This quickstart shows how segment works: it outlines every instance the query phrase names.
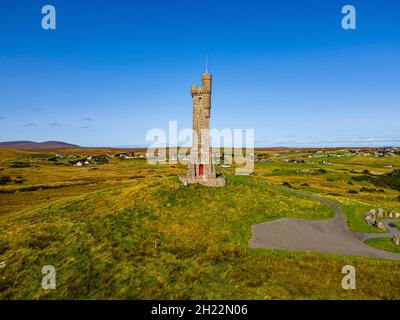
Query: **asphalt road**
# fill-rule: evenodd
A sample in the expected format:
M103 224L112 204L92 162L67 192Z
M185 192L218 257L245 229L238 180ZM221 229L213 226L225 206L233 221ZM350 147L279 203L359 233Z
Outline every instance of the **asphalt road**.
M400 254L393 253L371 247L363 243L363 240L375 237L390 237L396 230L387 226L392 219L385 220L384 222L390 233L382 234L366 234L351 232L348 227L343 211L336 203L318 196L296 192L298 194L304 195L318 200L327 204L333 208L335 212L335 217L328 220L316 220L294 219L284 218L273 221L260 223L252 226L252 237L249 242L250 248L263 248L306 251L322 253L327 253L395 260L400 260Z

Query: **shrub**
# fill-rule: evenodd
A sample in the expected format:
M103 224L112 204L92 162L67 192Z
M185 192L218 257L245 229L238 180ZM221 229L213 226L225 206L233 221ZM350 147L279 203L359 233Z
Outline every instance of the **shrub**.
M292 188L291 184L288 182L286 181L282 183L282 185L287 187Z
M360 192L376 192L377 190L373 188L368 188L362 187L360 190Z
M0 194L10 194L15 193L15 190L0 190Z
M31 164L29 163L16 161L14 162L10 165L10 168L27 168L31 167Z
M357 191L353 189L346 191L350 194L358 194L358 191Z
M94 159L92 160L99 164L108 164L109 162L108 157L105 155L97 155L99 156L95 156L91 159Z
M351 178L355 181L366 181L373 184L378 187L385 187L400 191L400 172L399 170L395 170L391 172L384 175L378 176L364 175Z
M0 242L0 254L4 254L9 248L9 246L8 242L2 242L4 241Z
M0 176L0 185L4 185L11 182L12 181L10 177L8 176Z

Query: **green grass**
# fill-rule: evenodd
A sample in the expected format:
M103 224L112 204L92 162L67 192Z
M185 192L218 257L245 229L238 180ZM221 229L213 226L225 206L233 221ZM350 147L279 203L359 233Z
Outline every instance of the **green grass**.
M389 187L392 189L400 191L400 170L394 170L394 171L387 173L383 175L375 176L368 174L352 178L354 179L352 180L361 181L367 181L373 184L378 187Z
M390 237L386 238L375 238L366 240L365 243L376 248L389 251L400 254L400 246L395 244L394 243Z
M326 165L297 163L289 163L275 160L270 162L261 163L256 165L257 180L273 186L280 186L284 183L289 183L292 189L315 194L320 196L329 198L338 203L343 209L347 219L350 229L354 231L372 233L383 232L365 223L364 218L364 214L371 209L385 208L388 212L393 210L400 211L399 193L392 183L384 184L388 179L397 180L397 175L390 174L394 169L382 168L389 161L394 165L399 163L399 157L382 158L368 157L343 157L341 158L312 158L306 160L314 162L326 160L334 163L330 165ZM377 172L379 167L380 174L386 174L381 182L379 188L376 187L373 181L362 179L352 179L355 177L360 177L361 172L367 170L371 172ZM314 170L314 173L304 173L305 168ZM318 169L324 169L328 173L321 173ZM349 193L348 190L355 190L357 193Z
M340 199L335 199L336 202L339 203L345 214L350 230L359 232L368 233L384 233L386 232L367 224L364 219L364 216L366 212L375 207L373 204L369 204L355 201L348 201L344 200L340 201Z
M1 175L26 179L21 185L2 185L0 190L24 188L41 185L56 186L61 188L39 189L0 195L0 261L6 262L6 267L0 270L0 299L288 299L398 299L400 295L400 273L398 262L365 258L274 250L248 249L248 242L251 236L251 226L256 223L281 218L328 219L333 213L330 208L319 201L293 193L292 189L281 187L282 177L249 177L228 175L228 184L225 188L210 189L198 185L182 186L176 176L187 169L182 166L150 166L144 161L121 161L113 159L106 165L96 166L97 170L67 166L60 167L33 157L33 168L9 168L14 160L23 161L31 154L21 152L0 154L0 165ZM310 189L322 195L336 186L327 185L324 175L314 175L304 180L302 175L288 181L296 188L305 182L310 183ZM41 289L41 266L53 264L57 272L57 289L51 292ZM357 290L341 290L342 267L349 263L357 268ZM354 223L359 220L363 208L352 205L353 201L364 201L361 194L354 200L347 195L338 198L347 208L348 216L354 212ZM390 196L375 195L365 206L391 204ZM259 173L268 172L269 166L257 167Z
M74 200L59 202L14 218L10 221L19 225L18 231L8 225L1 227L3 237L13 230L13 237L7 240L8 247L1 257L9 266L5 271L6 280L18 274L17 281L3 282L0 293L2 298L120 298L157 299L180 298L184 299L207 298L219 299L266 298L306 298L353 297L339 288L340 266L354 259L312 254L273 252L266 250L248 250L249 230L253 223L286 216L293 217L315 217L317 211L321 218L331 215L330 210L316 201L260 187L254 190L254 182L240 183L235 177L225 189L210 189L199 186L183 187L170 179L146 185L126 187L94 192ZM52 264L56 267L58 289L52 293L39 289L41 276L40 265ZM392 296L387 292L375 292L361 281L361 290L357 293L358 297L377 297ZM363 259L355 259L362 271L368 263ZM382 270L390 266L391 262L381 262ZM254 201L254 191L258 194L259 201ZM324 278L323 285L318 279L319 275ZM334 270L326 275L326 270Z

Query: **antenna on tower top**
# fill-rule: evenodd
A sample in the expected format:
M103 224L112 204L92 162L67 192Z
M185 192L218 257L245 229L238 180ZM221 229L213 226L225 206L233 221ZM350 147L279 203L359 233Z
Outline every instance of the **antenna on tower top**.
M206 55L206 69L205 73L208 73L208 55Z

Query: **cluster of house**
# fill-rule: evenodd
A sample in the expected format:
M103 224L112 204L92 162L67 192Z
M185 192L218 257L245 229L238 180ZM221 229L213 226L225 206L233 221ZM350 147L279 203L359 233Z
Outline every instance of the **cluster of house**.
M105 164L109 162L108 158L110 157L107 155L99 155L97 156L87 156L86 158L75 161L69 162L73 165L79 167L93 165Z
M78 161L74 163L72 164L77 167L86 166L90 165L90 162L86 160L87 161Z
M284 159L283 162L288 163L300 163L311 164L315 164L315 162L309 161L302 159L299 158L295 159ZM333 163L325 160L323 160L318 162L320 164L331 164Z
M159 163L178 162L186 164L190 161L190 154L186 152L184 153L170 153L164 152L166 153L160 153L157 155L148 155L146 158L152 161L156 159ZM211 152L211 159L214 164L223 164L219 167L227 168L232 166L231 165L235 160L235 155L230 154L226 154L218 152ZM242 155L247 159L255 160L257 157L253 154Z
M257 153L254 160L260 162L271 162L273 158L278 158L287 163L300 163L315 164L315 161L312 161L311 158L329 158L352 157L356 156L383 157L387 157L400 156L400 147L383 147L385 148L373 149L353 149L319 150L307 151L299 149L288 152L270 154L266 153ZM329 165L333 163L326 160L322 160L317 163ZM384 168L392 168L392 164L386 164ZM295 155L300 153L310 153L305 155ZM311 160L307 160L308 157Z
M301 156L297 156L286 153L280 153L268 154L264 153L250 154L244 154L246 158L256 162L270 162L272 158L281 158L283 162L292 163L298 163L315 164L315 162L307 160L307 158L335 157L358 156L371 156L380 157L400 155L400 148L396 147L386 147L372 150L368 149L355 149L321 150L314 151L312 154ZM132 152L123 152L111 155L103 155L100 157L112 157L122 159L149 159L156 158L159 163L177 162L184 163L188 163L190 159L189 153L161 153L157 155L149 156L142 154L135 154ZM228 167L234 162L234 155L214 151L210 153L213 163ZM94 163L89 155L86 159L75 161L73 164L77 166L85 166ZM79 156L58 154L57 153L56 158L80 158ZM332 162L326 160L322 160L317 163L328 165L332 164ZM300 153L305 152L302 150L293 150L294 153ZM392 168L392 164L386 164L385 168Z
M130 153L118 153L111 156L111 157L123 159L142 159L146 157L142 154L136 155L132 152Z
M56 154L55 157L59 159L70 158L79 158L79 156L75 155L68 155L60 154Z
M147 156L147 159L151 160L155 160L156 159L159 163L178 162L178 161L184 163L189 161L189 159L188 155L184 154L170 153L158 153L160 154L156 155Z
M398 147L385 147L380 149L379 149L374 152L374 156L379 157L389 156L389 157L393 156L400 155L400 148Z
M105 164L109 162L109 158L114 157L112 158L127 159L142 159L146 157L142 154L136 155L132 152L130 153L119 153L110 155L108 154L93 156L86 156L86 157L82 159L82 157L77 155L72 155L56 154L55 157L57 159L78 159L70 161L68 162L74 166L80 167L92 165Z
M351 149L329 150L319 150L314 154L307 157L321 157L322 155L325 157L337 157L360 156L364 156L385 157L389 157L393 156L400 155L400 147L381 147L383 148L371 149Z

